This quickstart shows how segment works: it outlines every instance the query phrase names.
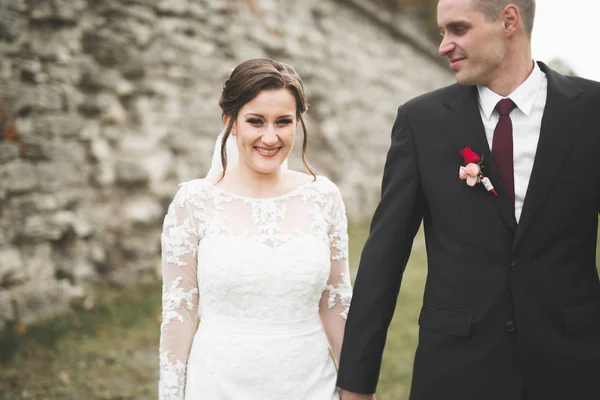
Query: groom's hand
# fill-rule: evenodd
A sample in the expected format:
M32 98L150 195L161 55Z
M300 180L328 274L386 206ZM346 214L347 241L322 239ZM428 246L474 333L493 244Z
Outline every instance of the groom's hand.
M340 394L340 400L376 400L375 394L361 394L353 392L350 392L343 389L341 389Z

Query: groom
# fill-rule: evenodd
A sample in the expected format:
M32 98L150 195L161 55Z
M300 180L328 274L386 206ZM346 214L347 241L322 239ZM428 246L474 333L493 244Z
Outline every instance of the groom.
M411 400L600 400L600 284L595 262L600 196L600 83L559 74L542 63L533 63L530 46L535 0L439 0L438 22L444 36L439 50L456 74L457 84L421 96L399 107L383 177L381 200L373 218L370 234L363 251L346 327L338 379L343 400L374 398L387 331L415 234L423 221L427 247L428 270L411 391ZM481 181L470 187L458 169L466 164L461 152L468 147L481 159L482 173L495 188L489 192Z

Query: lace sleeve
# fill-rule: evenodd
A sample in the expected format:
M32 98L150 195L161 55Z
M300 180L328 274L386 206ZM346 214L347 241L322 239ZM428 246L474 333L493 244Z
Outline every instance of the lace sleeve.
M189 352L197 324L198 296L197 271L196 253L199 240L198 232L192 212L192 206L188 198L189 192L186 187L182 186L171 203L164 221L161 238L162 250L162 268L163 282L162 305L162 318L160 344L160 367L159 400L184 400L186 366Z
M352 293L348 260L348 244L347 219L344 204L340 192L336 190L334 204L330 215L329 236L331 255L331 266L329 278L320 303L320 316L331 347L337 361L339 361L341 347L346 319L350 304Z

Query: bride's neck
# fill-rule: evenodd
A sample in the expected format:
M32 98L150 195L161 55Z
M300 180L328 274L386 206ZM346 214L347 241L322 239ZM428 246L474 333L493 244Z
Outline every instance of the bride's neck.
M283 169L279 168L278 170L268 174L260 173L250 168L249 168L238 165L231 170L231 183L239 190L245 192L244 195L255 197L269 197L277 195L277 191L283 182Z

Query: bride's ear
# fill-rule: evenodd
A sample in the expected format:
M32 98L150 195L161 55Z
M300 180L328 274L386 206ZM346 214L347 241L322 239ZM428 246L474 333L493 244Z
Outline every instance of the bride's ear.
M223 121L226 127L229 123L231 119L231 115L224 115L223 117ZM231 132L234 136L235 134L235 121L232 126Z

